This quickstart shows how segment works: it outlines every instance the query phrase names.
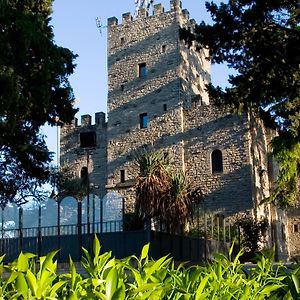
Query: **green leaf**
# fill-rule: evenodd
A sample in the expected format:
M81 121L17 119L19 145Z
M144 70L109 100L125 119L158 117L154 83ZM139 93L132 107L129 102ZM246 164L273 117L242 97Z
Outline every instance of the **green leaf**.
M29 265L28 262L28 258L21 252L17 260L17 267L18 271L23 272L25 273L28 269Z
M141 261L147 258L148 257L149 249L150 244L149 243L145 245L142 250L140 259Z
M298 277L294 274L292 274L292 279L296 290L299 295L300 292L300 288L299 281Z
M35 297L37 294L37 290L38 286L37 285L37 281L35 275L29 270L27 270L26 277L28 284L29 287L32 292L32 293Z
M208 281L209 277L210 276L207 276L202 279L200 284L196 292L195 300L199 300L204 299L200 296L203 294L204 288Z
M116 269L114 268L112 268L109 272L106 279L106 293L107 299L111 300L116 290L118 281L118 274Z
M97 259L98 258L100 253L101 247L99 240L96 234L95 233L93 244L93 251L95 259Z

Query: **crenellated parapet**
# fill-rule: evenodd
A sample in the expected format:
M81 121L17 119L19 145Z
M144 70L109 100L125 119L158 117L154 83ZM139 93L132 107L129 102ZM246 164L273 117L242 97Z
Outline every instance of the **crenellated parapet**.
M75 128L77 129L91 127L89 126L94 126L100 128L106 128L107 125L106 120L106 114L103 112L96 112L94 116L94 122L93 124L92 116L88 114L87 114L80 116L81 124L80 126L78 123L78 118L74 118L74 120L70 123L72 124L64 124L62 127L62 129L66 127L66 128L70 129Z
M108 26L109 27L128 24L128 23L147 18L148 17L156 16L160 15L164 13L168 13L173 12L182 13L182 15L188 19L189 17L189 13L186 9L182 11L182 2L179 0L170 0L170 10L166 12L162 3L154 4L152 14L150 15L147 9L142 7L138 9L137 14L135 19L132 14L129 12L123 14L122 17L122 21L121 25L116 17L110 17L107 22Z

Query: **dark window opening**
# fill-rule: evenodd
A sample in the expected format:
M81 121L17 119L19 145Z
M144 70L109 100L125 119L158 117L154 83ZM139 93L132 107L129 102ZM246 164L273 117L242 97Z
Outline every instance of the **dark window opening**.
M163 109L166 113L167 109L167 104L164 104L163 107Z
M141 129L149 127L148 126L148 118L147 113L142 113L144 114L140 114L140 127Z
M120 170L120 182L123 183L125 182L125 170Z
M85 148L96 147L96 132L92 131L90 132L84 132L80 133L80 147Z
M82 167L81 170L80 174L80 178L83 179L87 178L88 172L88 168L86 167Z
M138 65L138 76L141 78L145 78L147 75L147 70L146 63L142 63Z
M293 232L298 233L299 232L299 228L298 224L294 224L293 227Z
M88 183L88 168L86 167L82 167L80 172L81 184L83 185L87 185Z
M162 53L165 53L166 51L166 45L163 45L162 48Z
M211 159L212 169L212 173L222 173L223 171L223 161L222 152L219 150L215 150L212 152Z
M123 37L121 37L120 41L121 45L124 45L125 41L125 38Z
M124 84L121 84L120 88L122 92L123 90L124 92Z

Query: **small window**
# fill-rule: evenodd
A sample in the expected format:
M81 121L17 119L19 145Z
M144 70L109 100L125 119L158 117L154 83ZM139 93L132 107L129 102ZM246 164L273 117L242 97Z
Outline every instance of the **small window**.
M299 231L299 224L294 224L293 227L293 231L294 233L298 233Z
M215 150L212 152L211 159L212 169L212 173L223 173L223 161L222 152L219 150Z
M147 75L147 68L146 63L142 63L138 65L138 74L139 78L145 78Z
M86 167L82 167L80 173L81 184L85 185L88 184L88 168Z
M148 126L148 118L147 113L142 113L144 114L140 114L140 127L141 129L149 127Z
M120 88L122 92L123 90L124 92L124 84L121 84Z
M162 53L165 53L166 51L166 45L163 45L162 48Z
M120 170L120 182L123 183L125 182L125 170Z
M121 45L124 45L125 41L125 38L123 37L121 37L120 42Z
M87 178L88 172L88 168L86 167L82 167L81 170L80 174L80 178L83 179Z
M166 113L167 109L167 104L164 104L163 107L163 109Z
M80 147L85 148L96 147L96 132L92 131L90 132L84 132L80 133Z

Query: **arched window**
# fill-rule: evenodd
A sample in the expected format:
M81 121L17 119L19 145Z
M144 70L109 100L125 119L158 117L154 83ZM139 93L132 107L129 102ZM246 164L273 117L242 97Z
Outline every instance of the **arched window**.
M223 161L222 152L219 150L217 149L213 151L211 156L212 172L213 173L222 173L223 171Z

